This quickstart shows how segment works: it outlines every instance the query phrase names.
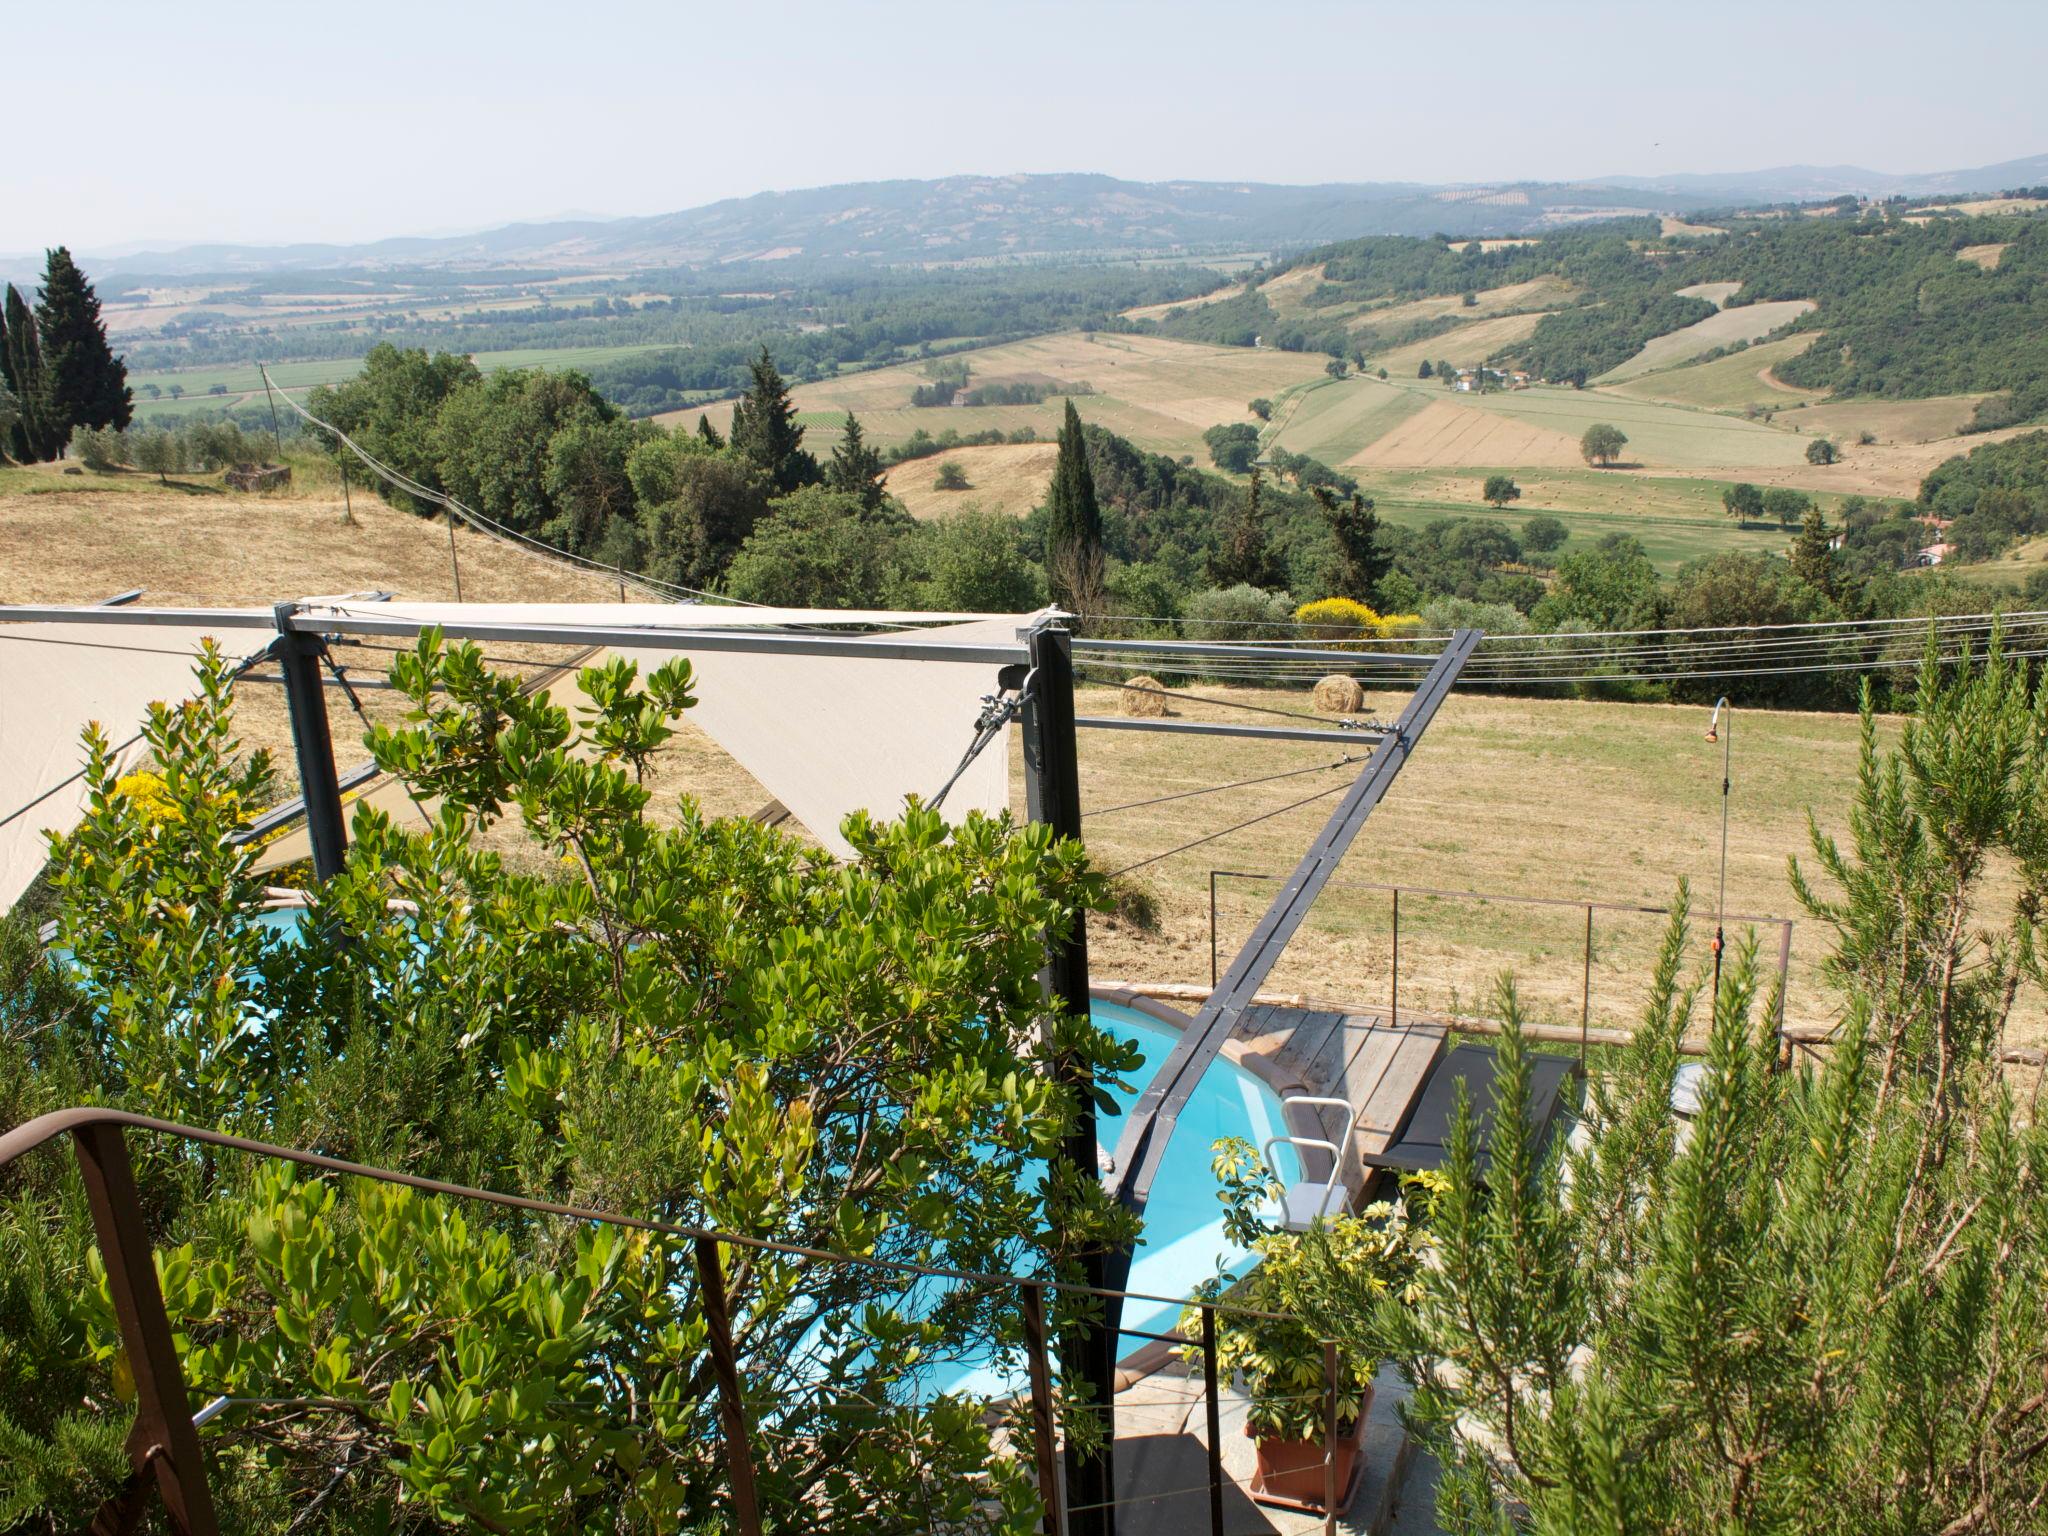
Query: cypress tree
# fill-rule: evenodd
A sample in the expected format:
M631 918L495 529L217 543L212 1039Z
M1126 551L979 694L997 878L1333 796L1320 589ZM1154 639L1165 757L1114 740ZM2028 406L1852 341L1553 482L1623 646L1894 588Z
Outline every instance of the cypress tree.
M769 476L777 496L820 482L821 474L815 458L801 447L805 429L795 421L796 410L766 346L751 367L751 385L735 406L729 437L731 445L758 465Z
M698 436L714 450L724 449L726 441L711 423L708 415L700 415L698 426Z
M1377 607L1378 585L1392 567L1391 556L1378 545L1379 524L1373 500L1354 491L1347 507L1328 488L1319 486L1313 489L1319 508L1337 546L1343 569L1341 594Z
M49 251L37 314L44 369L41 409L45 433L68 439L71 430L82 427L125 429L132 419L132 396L128 387L125 364L111 352L95 291L63 246Z
M1218 548L1208 561L1208 573L1215 586L1226 587L1244 584L1277 591L1286 585L1267 541L1261 472L1255 467L1251 471L1247 496L1222 528Z
M1789 556L1789 563L1796 576L1808 585L1830 597L1840 597L1840 584L1830 532L1819 508L1810 506L1805 514L1800 535L1794 540Z
M834 450L825 472L825 483L829 489L858 497L865 512L879 511L887 495L883 479L884 467L879 453L866 444L863 431L854 414L850 410L847 415L842 440Z
M23 463L36 462L54 457L56 450L50 447L43 427L44 369L34 315L16 287L7 285L4 306L4 347L0 347L7 385L15 396L20 414L12 433L10 456Z
M1047 502L1046 564L1051 592L1057 604L1080 614L1099 609L1104 566L1102 521L1080 417L1070 397L1058 439L1058 454Z

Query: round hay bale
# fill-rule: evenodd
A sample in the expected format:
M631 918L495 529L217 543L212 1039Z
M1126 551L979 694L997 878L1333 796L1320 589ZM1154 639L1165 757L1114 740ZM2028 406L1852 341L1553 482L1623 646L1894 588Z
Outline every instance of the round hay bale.
M1316 711L1329 714L1355 714L1363 708L1364 690L1356 678L1340 674L1324 676L1316 685L1313 692L1313 704Z
M1141 675L1129 679L1120 691L1120 711L1124 716L1163 718L1168 712L1168 699L1159 692L1163 685L1153 677Z

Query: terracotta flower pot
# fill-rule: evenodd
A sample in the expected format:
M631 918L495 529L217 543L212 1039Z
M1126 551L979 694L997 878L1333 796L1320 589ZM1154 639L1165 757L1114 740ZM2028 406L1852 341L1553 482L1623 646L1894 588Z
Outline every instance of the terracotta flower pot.
M1322 1439L1287 1439L1254 1435L1248 1426L1246 1434L1256 1440L1256 1468L1251 1484L1252 1497L1258 1502L1281 1507L1325 1512L1326 1468ZM1373 1392L1369 1385L1362 1390L1357 1421L1340 1432L1333 1454L1338 1494L1337 1508L1344 1508L1351 1500L1362 1465L1360 1450Z

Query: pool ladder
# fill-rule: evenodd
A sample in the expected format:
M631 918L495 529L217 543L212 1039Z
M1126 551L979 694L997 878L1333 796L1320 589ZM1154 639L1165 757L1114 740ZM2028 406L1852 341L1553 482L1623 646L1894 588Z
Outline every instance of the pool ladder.
M1276 1180L1282 1182L1281 1216L1284 1227L1290 1231L1304 1231L1326 1216L1346 1213L1351 1195L1341 1176L1345 1148L1351 1145L1359 1110L1346 1098L1298 1095L1283 1097L1283 1109L1332 1106L1346 1112L1339 1142L1313 1137L1283 1134L1267 1138L1260 1153ZM1327 1179L1287 1182L1272 1157L1273 1147L1284 1143L1297 1149L1316 1148L1329 1152L1332 1166Z

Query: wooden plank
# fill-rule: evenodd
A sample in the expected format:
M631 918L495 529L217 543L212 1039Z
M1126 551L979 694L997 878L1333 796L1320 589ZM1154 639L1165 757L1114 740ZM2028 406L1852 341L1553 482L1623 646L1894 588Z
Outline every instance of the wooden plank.
M1293 1026L1291 1037L1276 1059L1293 1070L1304 1084L1315 1085L1329 1081L1341 1064L1345 1047L1343 1035L1344 1014L1329 1010L1273 1009L1274 1014L1290 1016Z
M1394 1053L1362 1107L1356 1134L1361 1153L1375 1155L1391 1144L1405 1124L1445 1046L1445 1033L1439 1026L1413 1026L1384 1032L1395 1037Z

